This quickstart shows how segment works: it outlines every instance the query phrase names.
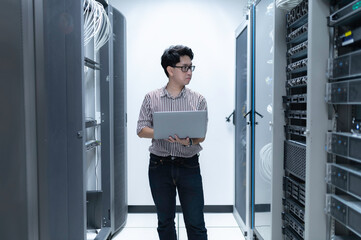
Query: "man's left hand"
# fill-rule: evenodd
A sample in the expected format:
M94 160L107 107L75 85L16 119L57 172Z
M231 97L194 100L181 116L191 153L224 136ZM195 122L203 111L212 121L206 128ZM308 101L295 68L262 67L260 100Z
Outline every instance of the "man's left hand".
M190 143L190 141L188 137L186 138L179 138L176 134L173 139L172 135L171 137L170 135L168 139L165 139L169 142L174 143L176 142L181 144L185 146L188 146Z

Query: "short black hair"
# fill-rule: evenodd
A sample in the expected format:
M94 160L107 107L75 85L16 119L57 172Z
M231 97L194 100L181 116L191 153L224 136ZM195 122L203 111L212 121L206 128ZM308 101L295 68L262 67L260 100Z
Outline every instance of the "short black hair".
M194 55L191 48L181 45L177 45L175 46L171 46L167 49L164 52L161 58L161 64L167 77L169 77L169 75L167 71L167 67L169 66L174 67L179 61L180 63L180 57L183 56L189 56L192 61Z

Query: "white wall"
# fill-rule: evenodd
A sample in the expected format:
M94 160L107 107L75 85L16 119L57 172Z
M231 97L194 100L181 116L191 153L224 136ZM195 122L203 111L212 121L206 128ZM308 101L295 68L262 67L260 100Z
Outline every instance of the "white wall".
M242 20L243 10L242 0L182 0L161 0L153 1L143 0L121 1L112 0L111 4L121 12L127 18L127 38L128 116L128 201L129 205L153 205L148 183L149 139L140 139L136 134L136 125L141 104L146 93L154 89L162 87L167 83L167 79L160 64L160 58L164 50L171 45L180 44L191 47L195 55L193 63L196 67L192 80L188 87L200 93L207 98L209 113L209 122L206 140L202 145L204 149L201 153L200 159L206 205L234 205L234 128L233 124L225 122L225 118L234 110L235 42L235 30Z

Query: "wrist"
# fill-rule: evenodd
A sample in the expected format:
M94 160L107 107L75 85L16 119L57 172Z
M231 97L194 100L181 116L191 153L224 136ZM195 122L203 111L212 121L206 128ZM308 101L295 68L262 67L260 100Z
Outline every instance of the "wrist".
M189 139L189 143L188 146L192 146L193 145L193 141L190 137Z

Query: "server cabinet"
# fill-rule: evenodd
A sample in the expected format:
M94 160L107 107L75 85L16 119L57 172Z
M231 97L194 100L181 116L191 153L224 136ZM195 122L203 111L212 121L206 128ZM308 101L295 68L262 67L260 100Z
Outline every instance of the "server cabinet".
M1 60L5 68L1 79L9 78L1 90L1 108L5 114L1 130L1 142L7 149L1 148L1 155L8 160L2 161L4 181L1 181L1 191L6 192L1 210L1 234L4 239L87 239L88 218L91 214L95 224L100 231L96 239L107 239L124 225L126 218L126 120L125 29L125 20L117 10L112 39L114 43L110 51L113 57L103 61L105 66L118 65L115 70L117 80L107 99L103 99L102 104L108 108L109 112L101 114L100 88L101 84L100 71L103 67L98 61L96 50L84 49L84 1L40 1L7 1L2 13L7 19L2 22L12 22L5 30L7 36L3 41ZM89 173L90 162L107 150L108 156L98 160L108 164L108 184L111 190L105 196L101 186L107 183L99 178L104 177L95 164L94 169L99 179L92 179ZM110 123L117 121L115 125L118 130L102 128L101 122L111 119ZM110 209L103 215L101 211L106 199L116 207ZM101 143L105 138L109 140L102 152ZM88 81L88 73L97 80L92 82ZM108 72L105 82L114 76ZM117 155L117 160L113 162L113 155ZM113 121L115 110L118 114ZM91 211L87 211L88 204ZM102 1L106 8L107 3ZM92 154L95 149L98 153Z
M306 153L306 136L305 132L307 123L307 101L308 103L307 86L309 77L307 68L308 62L308 25L308 2L304 1L290 10L286 18L286 43L287 47L286 58L287 60L286 73L287 78L285 87L286 89L286 94L283 98L285 109L285 120L286 118L284 149L284 167L285 171L284 182L284 197L283 201L284 209L282 217L285 239L289 238L304 239L305 225L304 213L305 211L305 203ZM303 215L297 215L290 209L297 208Z
M247 58L249 72L243 69L242 74L247 74L247 110L246 114L248 134L246 140L247 152L246 159L246 175L240 175L242 168L236 167L236 182L238 174L247 180L246 204L240 200L237 204L237 192L241 189L236 187L235 215L240 227L248 230L247 238L252 239L256 237L262 239L281 239L281 232L282 190L283 148L283 131L284 125L282 100L277 98L285 93L284 82L285 76L278 73L284 70L285 60L282 51L285 47L280 40L285 33L283 28L275 28L284 17L276 9L273 1L258 1L250 7L248 29L249 38L248 43L249 50ZM246 205L246 220L242 223L236 206L241 203ZM240 144L236 144L236 154L241 148ZM242 102L236 97L238 104L242 106ZM236 61L242 62L242 58L237 57ZM236 113L236 119L241 117ZM242 92L238 89L240 97ZM246 51L244 45L242 51ZM237 31L242 33L241 28ZM236 156L236 165L238 160Z
M329 43L326 17L328 13L328 1L310 1L304 0L286 10L277 9L284 17L282 25L286 32L285 37L282 41L287 48L284 52L287 62L285 66L285 95L281 96L284 106L284 118L286 122L284 130L284 143L283 156L284 166L282 212L282 231L284 239L326 239L327 233L326 219L324 215L325 203L322 199L326 192L326 188L323 184L325 177L324 173L326 165L324 161L318 161L314 159L325 159L325 154L322 150L325 143L324 135L328 128L327 114L327 107L322 96L326 85L326 77L327 55Z
M95 97L96 101L90 104L90 119L96 119L97 125L100 131L97 135L101 144L94 149L99 152L90 162L91 168L89 180L97 182L95 192L101 196L101 201L98 201L98 209L101 213L97 217L94 222L99 222L94 226L88 226L92 229L96 229L101 228L113 235L125 225L127 216L127 167L126 163L127 159L126 148L126 77L126 24L124 16L109 4L103 3L111 29L109 39L106 44L99 49L96 45L98 41L90 41L88 48L95 44L95 50L89 52L92 61L96 62L97 70L87 89L91 96ZM95 187L90 184L88 187ZM95 171L95 175L91 173Z
M330 1L330 14L328 18L328 25L330 28L330 47L328 71L329 81L326 88L326 100L329 105L329 121L331 122L329 130L326 136L327 140L326 150L328 154L327 160L326 177L328 192L326 199L326 204L327 214L330 218L328 236L333 239L361 239L361 231L360 227L361 215L361 209L360 176L361 158L360 149L361 145L360 128L360 115L361 111L360 100L360 51L361 47L359 34L361 26L359 20L361 17L360 1Z
M36 56L36 93L37 131L39 206L39 239L85 239L86 226L85 195L85 187L84 140L83 136L84 130L83 95L83 70L84 66L82 32L82 2L65 1L35 1L35 28L36 36L35 40Z
M284 130L285 135L283 157L284 167L282 210L282 231L284 239L327 239L327 220L324 214L325 203L322 199L326 192L326 188L323 183L324 182L326 165L324 160L319 161L315 159L325 159L326 155L323 150L325 143L324 135L327 131L328 126L327 115L327 108L323 95L326 85L326 76L327 56L329 45L329 36L326 19L328 12L328 1L310 1L304 0L286 10L276 9L284 16L283 27L286 31L285 37L282 41L287 48L284 52L287 62L285 66L285 82L284 86L286 91L284 96L279 96L283 101L285 111L284 116L286 123Z
M254 184L248 184L255 189L251 204L253 213L252 226L254 236L258 239L327 239L327 218L324 213L326 190L324 182L326 168L325 137L329 124L327 106L323 94L326 88L326 70L329 47L329 34L326 18L329 14L329 1L299 1L299 6L295 5L285 10L279 7L279 1L266 1L260 0L253 3L249 10L255 14L250 20L254 24L252 28L254 35L252 53L252 76L254 87L251 93L253 117L251 123L255 125L251 133L253 137L249 142L252 148L251 155L251 161ZM266 182L260 173L264 165L258 165L263 162L259 156L263 147L267 145L268 140L269 146L271 173ZM348 206L345 199L336 199ZM337 86L328 86L329 92ZM263 40L270 37L269 41L262 44ZM268 104L261 103L269 97ZM274 46L266 49L271 42ZM357 127L357 121L353 121L354 126ZM261 29L267 25L268 29ZM267 121L265 116L270 117ZM324 159L319 161L314 159Z
M100 85L101 105L102 147L101 159L110 159L103 162L101 170L102 178L103 204L103 227L110 227L113 234L119 230L125 225L127 216L127 149L126 138L127 140L126 129L126 22L124 16L117 10L108 4L107 11L112 27L112 36L109 41L100 51L100 60L101 64L100 77L101 81Z
M0 136L0 166L1 170L0 181L1 200L0 211L0 230L2 239L27 240L35 240L39 239L38 222L38 200L37 169L36 116L35 73L34 24L34 18L33 13L34 5L32 1L22 1L4 0L0 9L0 28L2 33L0 37L0 80L1 84L0 91L0 109L1 113Z

